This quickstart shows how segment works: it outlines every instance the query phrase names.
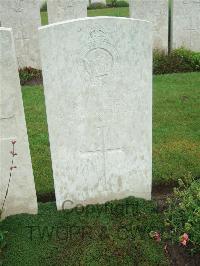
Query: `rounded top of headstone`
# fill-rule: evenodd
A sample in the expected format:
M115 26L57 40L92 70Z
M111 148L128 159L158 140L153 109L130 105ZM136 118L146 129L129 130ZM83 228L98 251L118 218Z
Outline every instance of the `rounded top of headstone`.
M107 20L112 21L126 21L139 22L143 23L152 24L152 22L145 20L137 19L133 18L119 17L101 16L97 16L99 17L88 17L76 19L68 20L51 24L45 26L39 27L39 30L44 30L49 28L58 26L66 24L74 23L78 22L76 23L87 21L99 21L103 20L103 21Z

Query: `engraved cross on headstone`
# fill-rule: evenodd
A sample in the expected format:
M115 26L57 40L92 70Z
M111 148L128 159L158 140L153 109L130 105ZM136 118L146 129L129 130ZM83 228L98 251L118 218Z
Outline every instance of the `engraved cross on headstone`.
M99 129L101 133L101 147L97 149L93 150L88 150L80 153L89 154L93 154L98 153L102 154L103 159L103 163L102 168L103 166L103 174L105 182L106 180L106 153L114 152L116 151L120 151L123 149L119 147L113 148L107 148L105 144L105 126L101 126L97 127L98 131Z

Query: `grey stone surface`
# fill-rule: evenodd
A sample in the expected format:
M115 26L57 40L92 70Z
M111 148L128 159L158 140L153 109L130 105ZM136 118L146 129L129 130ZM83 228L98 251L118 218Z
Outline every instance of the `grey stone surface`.
M200 0L174 0L173 3L172 29L172 48L178 48L182 46L190 49L196 51L200 51Z
M40 10L40 2L37 0L0 0L0 16L1 26L6 27L12 28L13 30L15 42L16 52L18 64L20 68L27 67L40 68L40 60L38 40L38 29L41 25Z
M103 203L110 200L133 196L151 199L152 163L151 159L152 146L152 26L149 22L125 18L103 17L95 17L76 20L47 26L40 28L40 44L49 132L57 207L60 210L64 204L67 209L79 204Z
M47 0L48 18L49 24L62 21L74 19L78 18L87 17L87 4L88 4L86 0Z
M155 48L167 50L168 48L168 1L166 0L129 0L129 9L130 17L138 19L146 20L152 22L154 26L153 29L153 47Z
M20 86L16 60L15 51L11 29L0 28L0 109L0 211L4 205L2 217L22 213L37 213L37 201L33 175L31 160L26 127ZM13 151L13 145L16 156L13 156L9 151ZM6 195L8 184L10 184L7 196ZM9 169L14 166L18 168ZM12 141L16 141L16 143L12 144ZM4 202L5 196L6 198L5 205ZM10 180L10 172L11 173L11 179Z

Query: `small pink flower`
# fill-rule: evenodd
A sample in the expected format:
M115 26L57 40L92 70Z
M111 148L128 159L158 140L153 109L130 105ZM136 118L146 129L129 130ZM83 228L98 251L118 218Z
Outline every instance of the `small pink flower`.
M186 246L188 241L189 241L189 237L187 233L184 233L180 238L180 243L184 246Z
M155 233L154 238L157 242L161 241L161 237L160 233L156 232Z
M187 245L187 241L186 240L182 240L181 243L182 245L186 246Z
M12 140L12 141L13 146L16 142L16 140Z
M161 241L161 237L160 233L155 231L156 232L152 231L150 233L150 237L154 239L155 241L160 242Z

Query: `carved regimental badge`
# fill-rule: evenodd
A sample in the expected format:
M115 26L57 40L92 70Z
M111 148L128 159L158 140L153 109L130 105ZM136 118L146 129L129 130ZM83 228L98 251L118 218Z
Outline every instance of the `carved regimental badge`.
M108 36L108 35L104 30L100 28L96 28L89 31L89 41L86 49L84 49L81 61L87 76L89 77L91 81L102 79L104 77L111 75L113 72L115 67L118 60L118 54L116 49L112 42Z

